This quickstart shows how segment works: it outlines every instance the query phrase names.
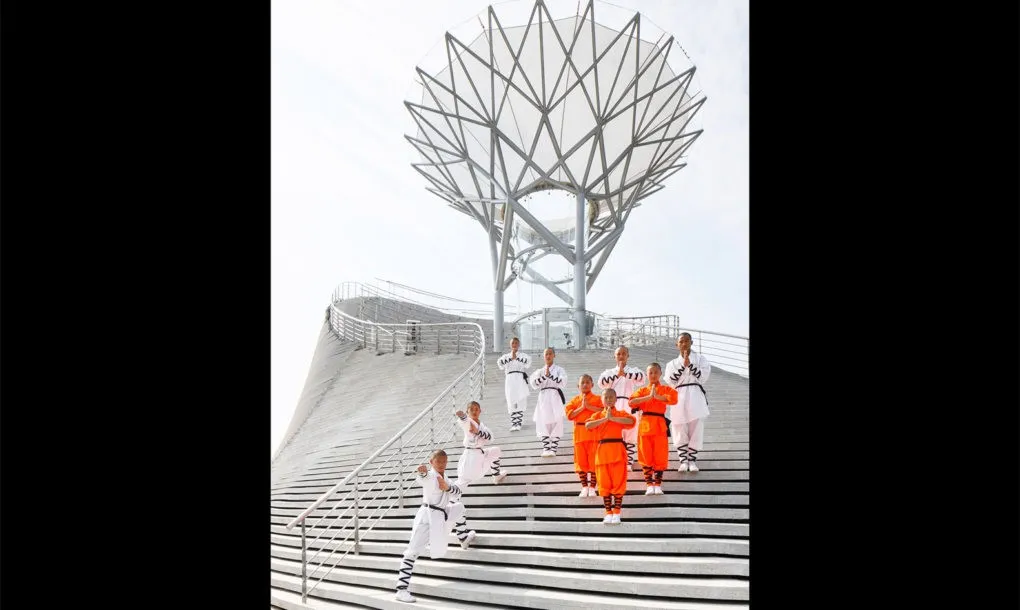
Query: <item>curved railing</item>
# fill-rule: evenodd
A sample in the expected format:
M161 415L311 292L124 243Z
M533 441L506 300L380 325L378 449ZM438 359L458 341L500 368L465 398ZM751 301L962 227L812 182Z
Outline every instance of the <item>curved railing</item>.
M653 349L657 360L676 358L676 340L680 333L687 332L692 336L692 350L707 356L713 366L749 377L749 337L683 327L671 316L651 316L639 318L617 318L597 316L592 346L609 348L620 345ZM666 325L657 322L664 318L671 318Z
M640 317L613 317L591 312L594 316L594 326L591 333L586 338L585 345L587 349L612 349L620 345L653 349L657 360L668 360L676 357L676 340L680 333L687 332L692 335L692 346L695 351L705 354L713 365L749 378L749 338L741 336L685 327L680 325L678 317L672 314ZM514 334L520 336L520 323L536 318L540 319L550 312L567 312L569 308L548 308L523 314L512 322ZM561 349L559 337L550 337L548 344ZM551 322L562 325L573 321L561 317ZM576 323L571 328L578 332Z
M491 318L493 304L489 302L469 301L437 294L386 280L379 280L388 286L384 287L357 281L342 282L334 290L331 297L331 303L359 297L365 298L378 297L431 309L452 316L476 318ZM517 308L511 305L504 305L507 315L512 315Z
M321 496L287 525L288 530L300 524L302 540L302 602L335 569L350 552L360 553L360 539L395 507L404 508L404 494L413 484L413 468L428 461L428 456L433 449L451 444L461 430L451 415L455 409L463 409L469 400L481 400L485 369L485 339L481 327L475 323L463 322L424 324L380 324L358 319L342 312L330 304L329 326L341 340L352 341L383 352L404 350L404 353L475 353L476 357L467 368L422 411L342 480Z

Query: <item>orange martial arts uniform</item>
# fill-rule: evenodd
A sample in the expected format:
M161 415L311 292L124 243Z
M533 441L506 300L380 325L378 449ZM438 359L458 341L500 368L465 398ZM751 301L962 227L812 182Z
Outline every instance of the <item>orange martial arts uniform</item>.
M573 435L575 472L595 473L595 449L597 440L595 431L589 431L584 425L588 420L599 415L599 411L591 411L586 409L576 416L571 417L570 413L581 406L582 395L578 394L565 405L565 411L567 418L575 422ZM589 392L587 400L588 406L596 407L604 409L601 397Z
M677 404L678 400L678 394L677 390L659 382L656 393L665 397L666 401L651 399L632 406L633 411L641 410L640 424L638 431L638 462L645 467L649 467L655 471L663 471L668 469L668 458L669 450L665 415L667 406ZM630 398L631 400L642 397L652 395L652 385L646 385L636 390Z
M633 427L634 423L624 425L610 420L592 430L597 440L595 463L599 495L605 497L611 495L621 498L626 492L628 468L626 448L622 440L622 431ZM632 415L622 410L611 408L610 417L623 417L635 419ZM604 416L600 413L595 415L594 419L600 419ZM619 512L618 507L615 512Z

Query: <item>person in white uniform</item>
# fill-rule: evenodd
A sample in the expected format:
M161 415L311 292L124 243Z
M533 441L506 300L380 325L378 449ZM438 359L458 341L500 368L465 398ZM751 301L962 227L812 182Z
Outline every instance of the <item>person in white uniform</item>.
M457 479L454 484L464 492L468 486L484 478L486 472L491 470L494 483L498 485L505 479L508 473L500 468L501 448L488 446L493 440L491 430L480 421L481 406L477 401L471 401L467 407L467 413L458 410L455 414L459 421L459 425L464 429L463 445L464 449L459 460L457 470Z
M626 346L619 346L615 351L617 366L603 371L599 377L599 387L603 389L614 389L617 397L615 407L632 415L637 421L635 425L622 431L622 438L627 451L628 467L637 470L642 468L635 458L640 424L640 412L634 413L629 405L629 398L637 388L642 387L645 383L645 373L638 367L628 366L629 350Z
M692 341L691 335L685 332L681 334L677 341L677 347L681 354L667 364L664 375L667 382L678 390L678 402L670 408L671 434L680 462L678 472L698 472L697 455L702 447L704 432L703 420L709 415L707 396L704 385L708 380L711 373L711 366L707 358L691 349Z
M418 467L416 480L423 486L423 499L414 519L409 543L403 555L396 587L396 600L411 603L416 600L408 591L414 564L419 554L429 547L431 558L438 559L446 556L449 534L453 531L461 542L462 548L467 549L476 537L475 531L466 531L466 512L463 504L459 501L462 491L456 484L450 483L445 474L448 457L444 450L435 450L429 460L430 468L423 464Z
M559 441L563 433L563 422L565 418L565 396L563 392L567 377L566 371L558 365L554 364L555 350L551 347L547 347L543 354L545 366L532 372L530 379L531 387L539 391L533 419L536 425L536 433L543 443L542 457L551 457L556 455Z
M511 351L501 356L496 362L499 369L505 371L505 393L511 425L510 432L521 430L523 417L530 391L527 371L530 364L530 357L526 354L519 351L520 342L518 338L514 337L511 342Z

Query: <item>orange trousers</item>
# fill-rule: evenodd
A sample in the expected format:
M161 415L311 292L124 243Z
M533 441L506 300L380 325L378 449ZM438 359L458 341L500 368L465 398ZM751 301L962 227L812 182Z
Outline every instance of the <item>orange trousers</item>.
M650 467L654 470L660 470L664 471L668 469L669 444L667 435L664 433L660 434L650 434L638 436L638 460L641 465Z
M597 480L599 495L604 497L611 494L621 496L625 495L627 486L627 460L623 460L610 463L597 465L595 469Z
M575 472L596 472L595 459L597 441L592 440L586 441L574 441L574 458Z

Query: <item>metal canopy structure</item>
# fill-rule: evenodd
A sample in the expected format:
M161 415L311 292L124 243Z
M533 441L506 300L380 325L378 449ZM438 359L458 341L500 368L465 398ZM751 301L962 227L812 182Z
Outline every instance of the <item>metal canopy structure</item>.
M577 348L585 347L585 297L612 252L634 207L664 186L664 180L686 166L685 153L702 132L690 123L706 99L698 92L690 93L695 67L676 72L669 64L687 57L673 38L662 32L654 43L642 38L642 16L637 12L619 29L598 23L594 0L565 16L555 17L544 0L536 0L524 25L504 24L491 6L477 17L481 32L467 44L448 32L444 38L445 63L432 73L417 67L422 93L420 101L404 101L419 130L406 138L422 159L412 165L428 182L427 189L479 223L488 234L494 284L494 350L503 348L503 292L517 279L543 285L570 307L578 330ZM525 198L547 189L560 189L574 196L573 214L565 218L543 219L538 205L526 205ZM546 279L531 263L547 255L557 256L571 266L572 295L557 287L564 280Z

